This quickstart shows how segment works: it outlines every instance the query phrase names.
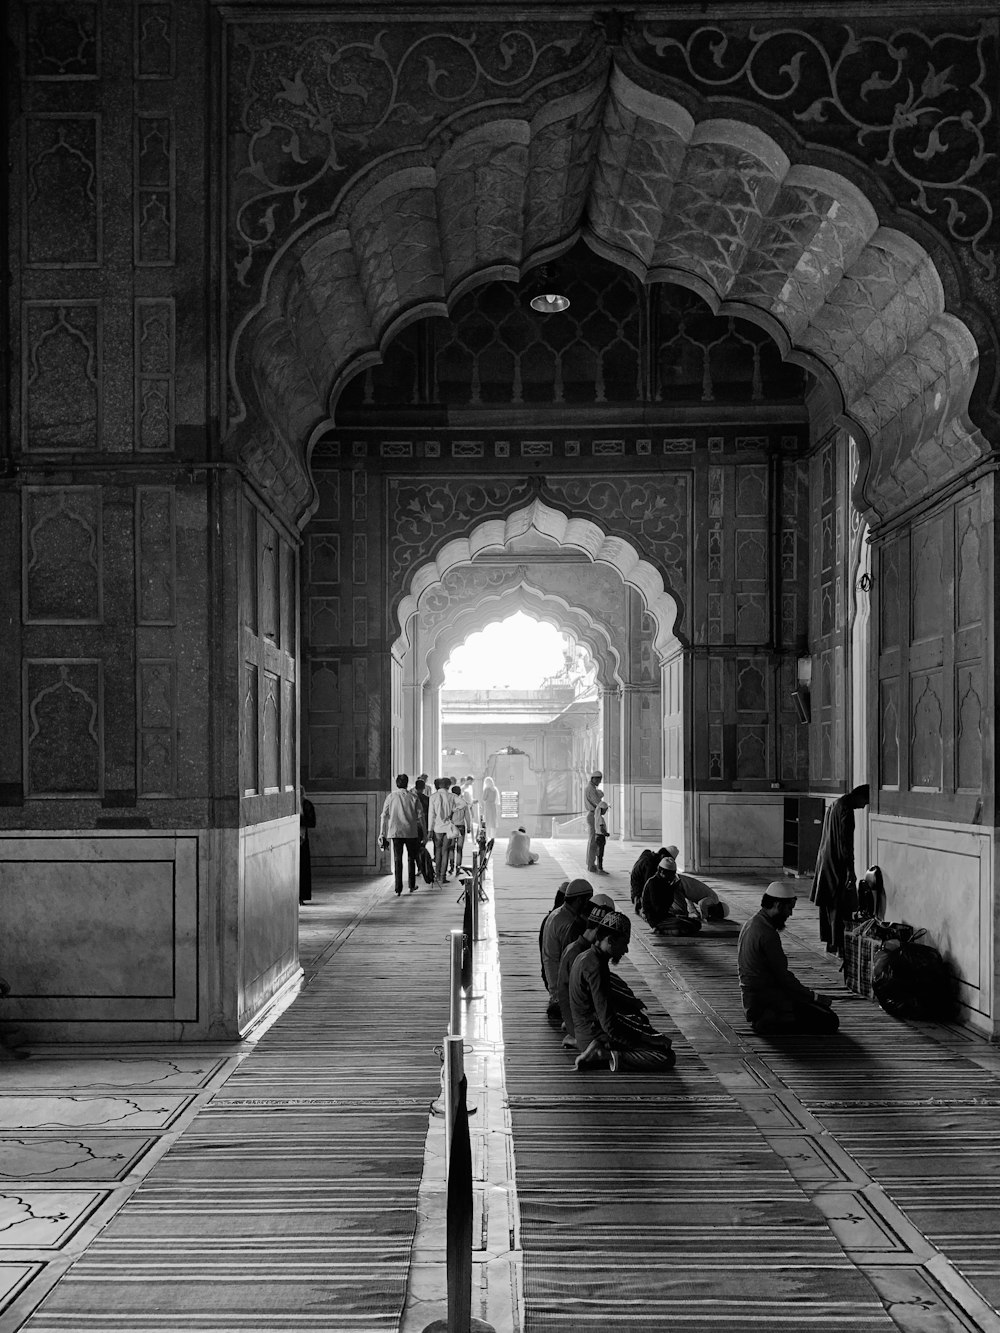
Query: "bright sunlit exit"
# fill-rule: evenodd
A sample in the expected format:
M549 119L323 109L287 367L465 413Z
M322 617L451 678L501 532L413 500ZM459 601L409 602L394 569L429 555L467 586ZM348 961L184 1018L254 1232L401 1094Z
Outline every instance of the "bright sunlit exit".
M502 621L489 625L454 650L445 668L443 685L446 690L489 690L494 689L537 690L555 677L564 678L585 675L582 660L584 651L574 645L552 625L534 620L521 611Z

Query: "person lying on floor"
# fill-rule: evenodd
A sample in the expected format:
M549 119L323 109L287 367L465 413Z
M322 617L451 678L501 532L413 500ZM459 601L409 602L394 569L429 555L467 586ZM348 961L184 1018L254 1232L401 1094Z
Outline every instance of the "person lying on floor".
M590 948L596 938L599 926L608 912L616 910L613 899L604 894L595 894L592 899L587 925L582 935L568 944L563 951L559 967L558 992L562 1025L566 1032L562 1045L568 1049L577 1049L569 991L570 978L574 962L585 949ZM611 985L611 1003L616 1012L623 1014L640 1014L646 1007L644 1002L638 998L624 980L617 973L608 971Z
M660 861L654 874L645 885L642 898L642 915L656 933L666 935L688 935L696 933L701 927L701 917L696 908L689 906L683 886L677 875L676 862L672 856L666 855Z
M720 921L728 917L730 912L729 906L720 899L716 891L703 881L686 872L681 873L675 869L680 850L675 846L667 846L665 855L674 861L674 876L689 906L688 913L696 909L702 921Z
M609 1066L612 1071L665 1070L674 1067L675 1057L669 1037L654 1028L644 1013L626 1014L616 1009L612 990L610 964L619 962L628 950L631 930L629 919L620 912L608 912L599 923L594 944L580 954L573 964L570 976L570 1000L575 1037L581 1052L574 1063L577 1070Z
M589 881L582 878L575 878L566 885L563 904L550 913L544 922L542 934L542 965L543 975L549 994L547 1018L558 1027L561 1023L558 993L559 962L566 945L581 935L586 928L594 890Z
M780 937L794 909L797 896L794 887L783 881L771 881L762 897L760 910L742 926L737 947L737 966L744 1012L754 1031L760 1034L777 1033L833 1033L839 1029L839 1018L831 1011L832 999L805 986L790 970Z
M633 909L637 915L641 915L641 904L644 887L649 878L653 876L661 859L669 854L667 847L662 847L656 852L648 848L642 851L636 861L630 873L630 892Z
M506 865L514 867L523 867L533 865L539 861L539 855L530 851L530 837L522 826L510 835L506 855Z

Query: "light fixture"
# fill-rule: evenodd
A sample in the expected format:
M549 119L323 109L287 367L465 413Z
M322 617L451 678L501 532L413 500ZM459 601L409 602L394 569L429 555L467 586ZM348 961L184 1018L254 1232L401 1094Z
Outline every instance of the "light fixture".
M530 301L530 307L538 313L547 314L560 313L568 309L570 305L569 299L563 295L554 293L544 293L532 297Z
M570 299L558 292L558 286L548 265L542 265L532 275L529 290L532 294L529 299L530 307L538 313L545 314L555 314L564 312L570 305Z

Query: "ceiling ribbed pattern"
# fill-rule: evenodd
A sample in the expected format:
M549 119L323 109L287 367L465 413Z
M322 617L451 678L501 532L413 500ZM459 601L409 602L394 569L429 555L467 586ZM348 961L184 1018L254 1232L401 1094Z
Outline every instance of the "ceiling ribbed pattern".
M786 355L837 383L847 423L871 446L863 499L871 516L885 515L914 501L988 451L966 414L977 365L977 348L968 327L945 311L942 284L928 253L903 233L880 226L874 208L856 186L832 172L790 162L776 142L753 126L726 119L695 120L679 104L641 88L616 69L602 86L551 104L534 120L489 122L459 138L433 165L408 167L348 196L338 217L301 239L270 288L267 312L257 325L254 364L257 391L272 423L302 444L330 420L338 392L407 322L447 312L449 302L473 285L499 277L513 279L580 237L645 280L675 282L696 290L717 311L741 315L767 328Z

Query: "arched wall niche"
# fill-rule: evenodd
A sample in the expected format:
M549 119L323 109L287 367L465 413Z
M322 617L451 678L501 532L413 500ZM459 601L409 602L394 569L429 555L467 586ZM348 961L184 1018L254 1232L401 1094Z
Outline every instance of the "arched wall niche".
M608 535L591 518L569 516L537 498L503 518L490 518L476 524L468 535L448 540L434 558L415 569L397 609L397 635L392 645L392 656L402 663L410 647L410 628L419 610L422 596L439 583L449 570L475 562L476 555L505 550L510 543L528 532L536 532L615 570L624 583L639 592L645 609L655 620L654 649L662 659L677 643L675 632L680 606L657 569L623 538Z
M862 461L854 502L872 523L910 506L988 456L989 445L968 414L980 353L969 326L946 309L942 277L926 248L902 230L881 224L873 198L882 199L881 186L865 191L839 173L792 159L772 135L747 120L693 112L614 67L586 91L555 99L531 120L488 121L464 132L437 161L403 167L388 161L346 191L330 214L301 233L271 268L264 304L246 328L251 375L270 428L307 453L332 423L338 394L350 378L378 359L390 339L411 320L447 313L448 304L474 284L520 274L581 237L598 252L630 268L643 282L672 281L696 290L717 313L740 315L767 329L784 352L828 383L841 407L840 420L859 441Z
M549 624L585 648L588 664L596 667L599 688L611 688L622 685L622 645L613 640L606 627L597 621L582 607L574 607L563 599L525 582L518 587L505 590L456 612L453 617L439 627L416 664L417 677L433 688L442 688L446 664L451 654L473 634L520 611L536 621Z

